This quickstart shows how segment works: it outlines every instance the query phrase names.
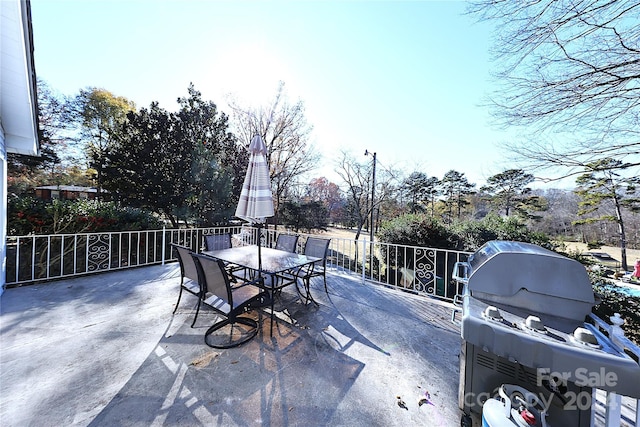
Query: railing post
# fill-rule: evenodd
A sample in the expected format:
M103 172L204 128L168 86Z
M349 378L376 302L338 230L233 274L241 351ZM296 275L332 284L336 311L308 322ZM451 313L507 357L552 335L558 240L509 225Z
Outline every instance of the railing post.
M366 257L366 246L367 240L365 239L367 238L363 239L362 256L362 282L364 285L365 281L365 277Z
M621 395L611 391L608 391L606 397L605 422L605 426L609 427L618 426L620 425L621 417L621 413L622 399Z
M162 265L165 265L165 252L166 234L166 228L163 224L162 235L162 248L161 252L162 260Z
M36 253L37 235L34 235L32 239L32 245L31 266L31 280L35 279L36 257Z

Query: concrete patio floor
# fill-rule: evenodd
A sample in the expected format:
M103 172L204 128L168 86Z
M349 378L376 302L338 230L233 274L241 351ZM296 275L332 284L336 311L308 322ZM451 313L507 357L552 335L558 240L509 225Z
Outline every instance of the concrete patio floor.
M203 334L217 316L208 308L201 310L195 328L191 328L196 298L184 294L177 312L171 315L178 295L179 269L177 263L102 274L4 290L0 303L0 426L212 426L460 426L460 413L457 403L460 337L458 328L450 321L451 307L443 303L372 284L362 284L358 277L328 273L329 296L325 294L321 280L314 282L312 291L320 307L298 303L294 292L283 295L295 324L288 323L288 318L276 319L272 338L269 334L270 317L262 313L263 330L245 346L219 351L204 345ZM418 400L427 395L428 403L419 406ZM398 395L406 404L405 409L398 404Z

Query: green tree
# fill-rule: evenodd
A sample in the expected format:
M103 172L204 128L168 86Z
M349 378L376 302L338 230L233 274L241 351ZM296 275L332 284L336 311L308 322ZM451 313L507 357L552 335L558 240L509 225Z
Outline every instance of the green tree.
M240 192L248 158L246 151L237 145L234 137L228 130L228 120L225 114L219 112L213 102L203 100L200 93L191 85L188 90L189 96L178 100L181 109L176 113L169 113L154 102L150 107L128 115L128 121L124 124L113 148L109 153L107 166L105 170L105 186L116 199L132 206L145 207L165 217L176 227L183 221L191 221L203 225L226 223L232 215Z
M424 192L424 188L426 181L428 178L426 174L417 171L412 173L402 181L400 188L402 192L408 199L407 205L410 213L419 213L425 211L421 202L426 198L426 194Z
M296 233L300 230L310 231L313 230L326 230L328 214L327 210L324 204L320 201L301 202L285 201L282 207L282 224L293 229Z
M636 211L640 211L640 199L638 195L637 186L640 182L640 176L625 177L615 171L623 171L631 166L629 164L625 164L618 160L607 158L587 164L588 171L577 178L576 182L578 186L576 192L581 198L578 214L579 216L594 215L574 222L576 224L610 221L616 223L618 228L619 244L621 251L621 261L623 270L628 270L626 255L626 240L625 223L622 213L623 207Z
M492 176L487 179L487 185L483 186L480 190L486 193L491 203L496 210L502 210L506 216L515 213L525 218L534 218L533 212L543 209L543 200L538 196L532 193L531 189L527 185L534 181L534 175L525 173L522 169L511 169Z
M230 125L228 116L219 110L214 102L203 100L201 93L190 83L187 97L178 98L180 109L176 116L177 121L175 139L181 143L195 148L192 159L192 166L187 171L185 179L188 188L193 188L194 195L189 205L199 216L199 221L204 224L214 224L228 221L234 214L243 183L248 162L248 152L238 143L237 139L229 129Z
M135 104L123 97L119 97L106 90L93 87L81 90L75 101L78 118L81 126L81 138L85 145L85 151L90 167L96 170L96 183L98 200L102 198L103 178L105 160L112 146L115 137L126 120L127 113L135 110Z
M454 217L454 209L456 213L455 218L460 219L463 208L470 203L466 200L467 196L475 193L474 186L476 185L469 182L463 173L458 172L454 170L451 170L446 173L441 181L442 192L445 197L445 205L447 209L447 213L448 223L451 223Z
M435 202L436 198L439 194L439 189L440 181L434 177L428 177L425 173L416 171L409 175L402 183L400 188L409 198L408 206L411 213L418 213L424 211L427 204L431 207L431 214L433 217L435 210Z
M40 147L40 157L29 156L13 153L7 153L8 192L19 195L27 192L31 187L47 183L58 183L56 179L59 171L57 169L61 162L57 148L65 142L60 135L64 127L65 100L53 92L44 80L38 79L37 84L38 110L38 139Z

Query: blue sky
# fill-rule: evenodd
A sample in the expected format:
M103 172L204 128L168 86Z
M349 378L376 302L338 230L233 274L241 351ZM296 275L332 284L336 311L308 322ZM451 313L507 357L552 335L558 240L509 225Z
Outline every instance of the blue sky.
M491 28L463 15L465 3L453 1L248 1L162 0L94 1L32 0L36 72L55 90L70 96L89 86L101 87L145 107L155 100L165 109L175 110L177 97L186 95L189 82L228 114L227 100L232 95L245 105L265 105L273 98L280 80L285 82L289 101L303 100L308 122L314 126L311 141L323 155L323 164L313 173L339 183L331 171L336 151L346 148L365 161L364 150L376 152L380 167L401 169L406 175L416 170L440 178L451 168L464 173L471 183L483 184L487 177L516 166L505 162L507 155L496 147L510 136L491 127L488 109L480 105L496 84L491 81L489 55Z

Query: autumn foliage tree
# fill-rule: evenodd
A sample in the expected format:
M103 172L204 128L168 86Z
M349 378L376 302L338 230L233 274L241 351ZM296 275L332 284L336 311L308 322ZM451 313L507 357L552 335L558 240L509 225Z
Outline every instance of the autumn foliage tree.
M84 151L89 161L89 166L96 171L96 185L98 192L98 199L102 198L103 176L106 158L113 145L116 135L127 119L127 113L135 110L135 104L124 97L117 96L104 89L94 87L81 90L75 101L75 107L81 130L81 138L84 143Z
M341 215L342 209L344 205L344 200L340 190L337 184L330 182L326 177L319 177L311 180L308 185L306 197L311 201L318 201L323 205L328 215L329 222L335 222L339 220Z

